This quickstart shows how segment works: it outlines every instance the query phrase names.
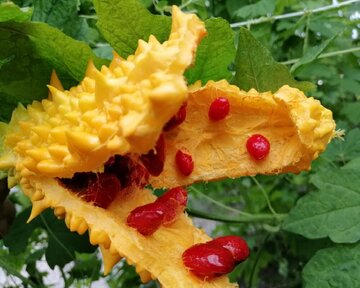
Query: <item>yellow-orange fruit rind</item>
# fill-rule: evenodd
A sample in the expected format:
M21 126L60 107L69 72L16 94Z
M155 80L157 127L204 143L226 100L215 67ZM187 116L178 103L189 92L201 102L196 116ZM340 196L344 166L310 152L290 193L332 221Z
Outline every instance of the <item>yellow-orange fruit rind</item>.
M187 104L187 115L184 123L173 130L165 133L166 151L166 157L164 171L161 175L150 179L151 184L155 187L173 187L190 184L200 181L209 181L229 177L233 178L259 174L274 174L290 172L297 173L301 171L310 169L311 162L322 152L335 134L335 123L332 117L332 112L321 105L317 99L307 97L299 90L285 85L275 93L260 93L253 89L247 92L243 91L223 80L218 82L210 81L203 87L196 85L191 88ZM271 146L270 152L266 158L261 160L254 160L247 151L246 146L247 139L253 134L261 134L269 140ZM211 121L208 116L209 106L216 97L226 97L230 103L230 113L225 119L218 121ZM175 160L177 150L182 150L192 156L194 163L194 170L190 176L184 176L178 171Z

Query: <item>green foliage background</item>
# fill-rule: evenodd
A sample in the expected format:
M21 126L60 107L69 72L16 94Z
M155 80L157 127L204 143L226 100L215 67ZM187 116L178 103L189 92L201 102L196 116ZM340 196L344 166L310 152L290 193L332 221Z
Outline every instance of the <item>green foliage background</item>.
M98 67L110 61L113 47L123 58L134 52L139 37L146 39L152 33L162 40L167 38L171 21L168 16L172 4L180 5L183 11L195 12L205 21L209 33L199 47L195 65L186 72L187 82L227 79L245 90L253 87L261 91L276 91L283 83L298 87L319 100L334 113L338 128L346 130L345 139L334 139L328 149L314 162L312 171L293 175L247 177L194 185L190 189L189 214L213 221L198 222L202 225L216 224L211 232L213 236L230 234L244 236L252 250L251 257L229 276L243 287L358 287L360 280L360 145L360 119L359 18L360 1L340 7L326 8L320 13L310 13L314 9L331 5L333 1L325 0L300 1L290 0L189 0L119 0L66 0L60 1L38 0L17 0L12 2L0 1L0 121L8 121L18 102L26 104L36 99L47 97L47 87L52 69L56 70L65 86L69 87L81 79L84 74L88 59L92 58ZM14 191L10 198L17 205L18 214L12 229L0 243L0 266L9 277L5 287L13 287L19 283L32 287L45 287L46 272L38 271L37 262L45 260L51 268L59 268L66 287L84 287L101 278L111 287L158 287L158 283L141 284L134 270L121 261L107 277L101 275L101 262L96 251L90 246L86 237L80 237L70 232L48 211L30 224L25 224L30 204L20 191ZM274 15L284 15L298 11L307 11L298 16L275 20ZM260 19L259 23L251 24L253 18ZM33 276L25 278L24 270Z

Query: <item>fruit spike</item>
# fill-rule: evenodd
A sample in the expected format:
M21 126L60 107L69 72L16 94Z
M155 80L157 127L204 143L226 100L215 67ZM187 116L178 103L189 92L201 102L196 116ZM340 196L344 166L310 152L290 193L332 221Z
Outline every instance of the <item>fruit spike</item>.
M198 43L206 33L203 23L194 14L184 14L174 5L172 16L173 20L172 29L168 40L161 44L151 35L148 43L139 40L139 46L133 55L124 60L115 54L109 68L104 66L98 71L90 60L84 80L77 86L65 91L54 74L52 78L53 86L49 86L50 97L40 102L35 101L25 109L22 105L14 111L10 124L6 126L7 134L4 147L9 148L8 155L13 153L14 157L5 156L0 159L0 169L7 169L19 162L27 163L27 167L22 172L22 176L40 175L48 177L71 178L76 172L99 171L108 158L116 154L123 155L130 153L143 155L152 149L165 125L179 110L187 98L188 92L183 74L187 67L192 64ZM10 149L17 150L14 154Z

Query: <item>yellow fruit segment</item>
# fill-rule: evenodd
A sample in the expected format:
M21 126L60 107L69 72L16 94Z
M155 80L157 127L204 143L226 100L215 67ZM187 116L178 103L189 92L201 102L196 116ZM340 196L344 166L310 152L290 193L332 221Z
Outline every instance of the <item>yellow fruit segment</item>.
M55 74L52 76L49 99L33 103L25 108L21 105L14 111L4 143L7 148L13 150L15 157L8 156L13 153L8 150L6 157L0 159L0 169L6 169L20 165L25 167L16 167L30 175L42 175L50 177L71 177L75 172L100 170L109 157L116 154L145 153L153 148L165 124L176 112L187 97L188 92L183 73L193 60L197 45L205 34L204 24L193 14L184 14L174 5L173 12L172 30L168 40L161 44L151 35L148 42L140 40L136 52L125 60L116 55L109 67L103 66L99 72L90 61L84 80L77 86L65 92Z
M199 181L209 181L229 177L233 178L243 176L259 174L274 174L288 172L298 172L309 169L311 163L326 146L335 134L335 123L332 117L332 112L323 107L318 100L308 98L299 90L285 85L275 93L259 93L253 89L248 92L243 91L223 80L218 82L209 81L203 88L196 85L191 89L187 104L187 114L185 122L173 130L165 133L166 145L166 157L164 171L160 176L151 178L150 182L155 187L175 187L181 185L187 185ZM264 160L254 160L246 150L246 140L253 134L261 134L269 140L271 146L269 155ZM225 119L218 121L211 121L208 116L209 105L218 97L226 97L230 103L230 113ZM190 176L183 176L176 167L175 156L178 150L185 151L192 156L194 163L194 170Z
M33 215L38 214L41 210L51 207L56 211L65 210L65 222L70 230L84 233L83 226L87 227L90 234L90 242L95 245L100 245L105 261L105 272L109 272L112 266L123 256L129 264L136 266L139 274L144 281L148 281L153 278L158 280L162 286L171 288L208 287L220 288L237 287L235 284L231 284L225 276L206 281L201 280L191 274L182 263L182 253L191 246L197 243L207 242L210 238L201 230L193 226L192 221L183 213L175 222L168 226L161 226L154 234L145 237L132 228L126 225L126 219L131 210L137 207L154 201L156 198L150 190L133 188L123 190L106 210L92 205L82 200L71 192L60 186L56 180L47 178L39 178L35 177L28 180L27 185L23 186L25 193L30 196L37 194L45 195L41 200L33 200Z

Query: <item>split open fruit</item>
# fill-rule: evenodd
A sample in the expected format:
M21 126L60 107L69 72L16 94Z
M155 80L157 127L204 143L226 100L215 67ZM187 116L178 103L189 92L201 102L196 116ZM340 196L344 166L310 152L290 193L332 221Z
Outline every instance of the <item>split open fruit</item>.
M254 90L245 92L225 81L209 82L202 87L200 82L188 88L182 74L193 61L197 45L205 34L204 24L194 15L183 13L174 6L172 14L172 30L168 41L161 44L152 35L147 43L140 40L136 53L125 60L116 55L108 68L103 66L99 72L90 62L83 82L65 92L54 74L49 87L51 94L49 98L15 110L9 124L0 123L5 132L4 149L0 159L0 169L7 170L9 187L18 183L34 205L29 221L50 206L59 218L64 218L68 228L81 234L89 231L91 244L100 246L104 259L105 273L109 272L114 264L124 256L129 264L134 265L142 280L158 279L163 287L237 287L224 276L204 278L196 276L182 258L184 251L197 244L211 241L210 237L196 227L183 211L181 196L166 198L175 210L166 213L161 203L144 185L149 184L156 188L172 188L189 185L195 182L248 175L296 172L310 168L310 164L326 146L334 135L335 127L331 112L323 107L318 101L307 97L299 90L285 86L275 93L260 93ZM246 143L251 135L261 135L267 139L271 149L259 160L249 154ZM228 263L234 261L230 252L220 246L221 254ZM143 217L160 222L149 229ZM228 272L229 263L223 272Z

